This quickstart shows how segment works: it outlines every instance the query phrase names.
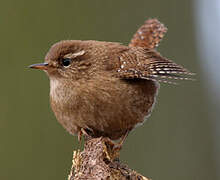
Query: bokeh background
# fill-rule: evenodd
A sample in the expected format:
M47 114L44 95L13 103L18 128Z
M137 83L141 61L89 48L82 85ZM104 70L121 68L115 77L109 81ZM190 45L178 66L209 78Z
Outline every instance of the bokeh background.
M152 115L146 123L131 133L125 143L121 155L121 160L142 174L155 180L168 180L172 179L185 180L220 180L220 144L219 140L220 130L219 114L220 94L219 54L220 40L219 34L220 24L220 3L216 0L186 0L182 1L176 0L126 0L117 1L85 0L37 0L1 0L0 13L0 49L1 55L0 68L0 180L24 180L28 179L37 180L57 180L66 179L70 169L73 149L80 148L76 138L69 135L57 122L49 106L49 82L45 73L28 69L27 66L34 63L42 62L47 51L52 44L62 39L80 39L85 40L90 39L121 42L127 44L136 30L149 17L156 17L168 27L168 31L158 50L165 56L184 66L197 74L195 82L182 82L178 86L162 84L160 90L158 100Z

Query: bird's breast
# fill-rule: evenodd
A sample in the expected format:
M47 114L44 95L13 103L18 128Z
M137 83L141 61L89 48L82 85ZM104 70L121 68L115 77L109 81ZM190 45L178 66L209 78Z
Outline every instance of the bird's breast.
M55 101L57 103L63 104L62 103L68 102L68 101L74 93L74 89L70 87L70 85L66 82L61 80L55 79L51 79L50 82L50 96L54 102Z
M78 130L78 125L76 120L75 122L76 116L76 110L74 109L78 108L77 105L77 100L76 88L75 88L66 82L63 82L56 79L50 79L50 97L51 107L57 119L68 132L72 134L77 134Z
M60 85L59 81L55 79L51 79L50 82L50 97L52 97L55 101L59 100L59 94L57 93L57 89L59 89Z

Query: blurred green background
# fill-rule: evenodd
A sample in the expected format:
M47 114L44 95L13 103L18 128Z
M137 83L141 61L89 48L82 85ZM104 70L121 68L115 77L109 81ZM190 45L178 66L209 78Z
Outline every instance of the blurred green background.
M0 180L25 179L40 180L56 180L66 179L71 166L72 156L72 151L79 147L76 137L70 136L57 122L49 106L49 84L47 76L43 72L30 70L26 66L35 63L42 62L47 51L52 44L62 39L79 39L83 40L90 39L121 42L127 44L136 30L149 17L156 17L168 27L168 31L158 50L165 56L197 73L196 82L184 82L177 86L162 84L156 105L152 115L146 123L131 133L125 143L121 155L121 160L142 174L155 180L168 180L172 179L185 180L216 180L220 178L217 174L217 170L212 128L209 114L211 110L207 100L208 95L204 87L199 60L196 50L195 27L193 12L193 1L189 0L180 1L172 0L105 1L97 0L88 1L78 0L65 1L51 0L40 0L36 1L30 0L9 0L1 1L0 14L0 34L1 38L0 49L1 54L0 75L1 88L0 99Z

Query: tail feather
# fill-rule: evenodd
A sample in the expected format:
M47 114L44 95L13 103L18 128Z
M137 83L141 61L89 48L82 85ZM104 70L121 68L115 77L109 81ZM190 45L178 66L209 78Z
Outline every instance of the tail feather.
M134 35L129 45L131 47L140 47L153 49L157 47L167 31L167 28L161 23L156 19L149 19L145 21L144 25L141 26Z

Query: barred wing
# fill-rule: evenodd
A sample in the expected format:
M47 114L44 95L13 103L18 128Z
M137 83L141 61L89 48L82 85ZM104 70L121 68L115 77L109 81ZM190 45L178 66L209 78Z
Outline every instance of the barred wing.
M128 79L136 78L152 80L169 83L176 83L171 81L173 80L193 80L187 76L191 75L195 75L186 69L170 60L161 56L159 53L152 49L135 48L131 48L130 50L119 55L119 61L120 67L117 69L118 77Z

